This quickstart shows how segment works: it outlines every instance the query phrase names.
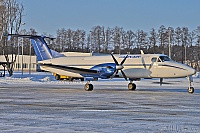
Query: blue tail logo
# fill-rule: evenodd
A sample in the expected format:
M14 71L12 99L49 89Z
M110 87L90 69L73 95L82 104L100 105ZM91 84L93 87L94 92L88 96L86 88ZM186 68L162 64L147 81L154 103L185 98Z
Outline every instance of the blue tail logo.
M59 57L64 57L64 55L59 53L55 51L50 49L47 45L46 41L43 39L47 37L43 36L40 36L42 37L36 37L38 38L33 37L32 36L31 41L33 45L36 55L38 59L38 61L46 60Z
M31 38L31 41L33 45L36 55L38 59L38 61L46 60L54 58L53 57L51 51L47 45L44 39L46 37L42 36L41 37L35 38Z

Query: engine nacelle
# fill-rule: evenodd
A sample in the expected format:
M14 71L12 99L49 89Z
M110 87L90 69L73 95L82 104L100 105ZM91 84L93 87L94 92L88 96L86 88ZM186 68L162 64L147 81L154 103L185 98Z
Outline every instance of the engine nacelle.
M91 68L91 70L97 70L99 73L95 75L91 76L95 78L100 78L105 79L110 78L114 73L116 69L116 64L114 63L106 63L102 64L96 65Z

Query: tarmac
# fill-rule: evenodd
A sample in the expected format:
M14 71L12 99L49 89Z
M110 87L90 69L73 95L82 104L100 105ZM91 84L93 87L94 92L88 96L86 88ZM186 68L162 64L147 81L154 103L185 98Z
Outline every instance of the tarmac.
M158 133L165 132L179 132L196 133L200 132L200 92L198 88L194 94L189 94L183 86L188 87L181 81L172 79L170 84L166 84L161 87L154 81L149 80L137 81L138 86L138 90L134 91L128 91L127 86L127 82L111 81L107 81L93 82L95 87L94 91L88 92L83 89L84 83L74 82L76 83L38 82L29 82L19 80L12 83L8 82L0 82L0 132L67 132L72 133L81 132L98 132L108 133L112 132L119 133L125 132L126 133L133 132L137 133L141 132L143 133L154 132ZM197 81L196 86L200 85Z

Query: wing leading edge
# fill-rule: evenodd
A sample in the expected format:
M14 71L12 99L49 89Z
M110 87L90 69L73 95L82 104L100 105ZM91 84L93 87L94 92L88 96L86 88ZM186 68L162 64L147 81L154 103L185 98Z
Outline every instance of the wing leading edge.
M80 68L74 67L64 66L52 64L44 64L40 63L42 64L38 64L45 67L48 67L62 70L71 72L75 73L84 74L97 74L100 73L96 70L92 70L90 69Z

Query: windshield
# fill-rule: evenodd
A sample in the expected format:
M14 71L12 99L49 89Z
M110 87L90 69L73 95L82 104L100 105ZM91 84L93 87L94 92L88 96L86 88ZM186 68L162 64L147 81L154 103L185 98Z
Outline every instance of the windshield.
M171 61L171 59L167 56L160 56L159 59L163 62L167 61Z

